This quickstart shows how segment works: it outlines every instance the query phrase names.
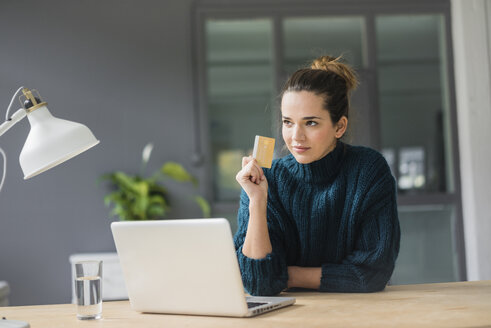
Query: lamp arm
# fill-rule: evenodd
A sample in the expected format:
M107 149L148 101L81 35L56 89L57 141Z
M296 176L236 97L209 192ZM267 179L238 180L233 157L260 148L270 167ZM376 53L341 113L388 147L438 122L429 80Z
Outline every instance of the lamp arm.
M27 115L26 111L22 108L18 110L9 118L9 113L16 95L25 87L22 86L15 92L6 111L5 122L0 125L0 137L13 126L21 120ZM0 193L1 191L6 177L7 161L6 154L2 148L0 148L0 153L3 158L3 172L2 177L0 180Z
M7 131L14 125L19 121L27 115L26 111L22 109L22 108L16 111L12 116L13 117L9 117L9 113L13 103L16 96L24 87L22 86L17 89L17 90L12 97L12 98L6 112L5 118L5 122L0 125L0 136L4 134Z
M4 182L6 174L7 164L6 154L5 153L1 147L0 150L0 154L2 155L3 159L3 173L2 177L0 181L0 192L1 192Z
M21 120L27 115L25 110L21 108L14 113L11 118L6 121L0 125L0 136L4 134L7 131L13 126ZM3 186L6 174L7 164L6 154L5 153L1 147L0 150L0 154L2 155L3 159L3 173L2 177L0 181L0 190L1 192Z
M12 98L6 112L5 119L6 121L9 120L9 113L14 100L16 96L24 87L25 86L20 86L22 87L19 87L12 97Z
M10 118L0 125L0 136L1 136L13 126L21 120L27 115L26 110L25 110L21 108L15 112L12 116L11 118Z

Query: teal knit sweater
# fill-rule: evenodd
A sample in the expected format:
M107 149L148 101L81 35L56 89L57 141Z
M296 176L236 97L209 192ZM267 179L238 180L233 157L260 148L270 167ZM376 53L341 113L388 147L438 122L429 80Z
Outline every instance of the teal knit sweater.
M369 148L353 146L338 142L337 147L323 158L310 164L299 164L292 155L274 161L271 169L264 170L269 186L267 212L268 229L273 251L262 259L250 259L241 252L246 234L249 216L249 198L242 190L238 215L238 228L234 240L245 289L252 295L275 295L287 288L288 266L322 267L320 291L331 292L371 292L383 290L391 276L399 250L400 234L397 210L395 181L385 160L379 153Z

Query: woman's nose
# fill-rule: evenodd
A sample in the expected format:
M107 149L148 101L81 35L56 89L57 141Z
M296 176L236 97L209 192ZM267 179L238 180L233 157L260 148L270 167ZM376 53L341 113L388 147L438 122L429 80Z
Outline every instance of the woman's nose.
M294 141L295 140L300 141L305 139L305 137L303 129L297 125L298 126L294 127L293 133L292 137Z

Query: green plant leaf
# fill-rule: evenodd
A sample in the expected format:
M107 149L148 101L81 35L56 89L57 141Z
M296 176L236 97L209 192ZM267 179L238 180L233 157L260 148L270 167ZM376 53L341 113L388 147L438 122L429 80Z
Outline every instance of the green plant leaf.
M195 185L197 185L197 180L190 174L187 171L183 166L175 162L167 162L161 167L160 171L165 175L179 182L191 182Z
M167 194L167 191L164 187L153 180L152 181L149 185L149 193L152 194L157 194L162 196L162 198L165 198Z
M142 180L144 181L140 181L133 184L133 188L136 193L140 196L143 197L147 197L149 193L150 186L148 181Z
M136 214L144 220L147 219L147 208L149 204L149 200L148 196L143 196L135 199L134 204L134 209Z
M163 196L159 194L154 195L150 196L149 201L150 205L156 205L160 206L165 209L168 207L167 202Z
M211 209L209 203L203 197L199 196L195 196L194 199L200 207L204 217L207 218L209 218L211 214Z
M150 205L147 211L149 219L152 220L158 219L164 216L165 212L166 212L164 208L162 206L155 204L151 204L153 205Z
M116 216L121 220L131 220L131 218L129 217L127 209L122 206L118 204L117 203L111 212L111 216Z
M104 202L106 206L110 206L112 204L121 204L125 203L125 199L122 196L120 191L115 191L109 194L104 197Z

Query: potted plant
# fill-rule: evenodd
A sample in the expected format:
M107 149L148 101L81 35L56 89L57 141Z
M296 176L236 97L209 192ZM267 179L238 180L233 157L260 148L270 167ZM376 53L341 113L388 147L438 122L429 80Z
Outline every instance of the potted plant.
M142 154L142 162L140 174L130 174L120 171L116 171L101 176L102 180L109 181L113 190L105 196L104 201L107 206L113 206L111 215L116 216L122 221L133 220L149 220L164 219L170 208L169 202L168 189L161 183L167 179L171 179L178 182L191 183L196 187L198 184L197 179L190 174L183 166L178 163L170 161L164 163L154 174L149 177L144 177L145 170L153 149L153 144L149 143L144 148ZM202 197L196 194L193 198L197 205L200 207L204 217L210 217L210 207L207 201Z

